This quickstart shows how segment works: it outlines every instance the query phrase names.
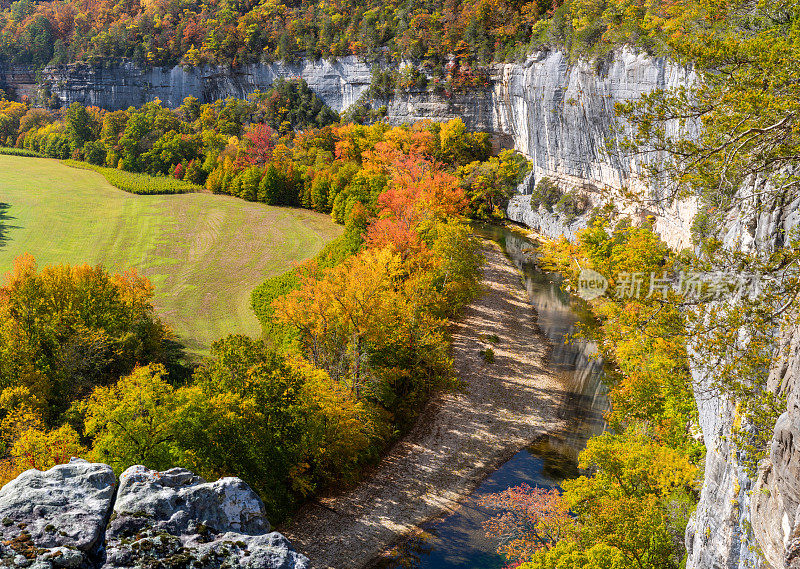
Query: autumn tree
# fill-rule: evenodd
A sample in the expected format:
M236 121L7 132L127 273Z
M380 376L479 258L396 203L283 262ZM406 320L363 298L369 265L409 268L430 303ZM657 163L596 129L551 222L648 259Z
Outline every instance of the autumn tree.
M505 219L505 209L511 197L516 191L517 186L522 182L526 174L530 171L531 165L521 154L509 150L505 150L495 157L491 157L485 161L476 161L469 163L458 170L457 175L461 180L461 184L465 189L469 202L467 213L470 217L488 220Z
M385 164L391 174L391 185L377 198L378 218L367 228L366 241L369 247L391 247L404 258L417 255L421 252L422 243L419 232L419 226L425 220L429 222L460 214L465 204L463 191L458 185L456 178L419 154L402 154L394 149L384 149L382 154L380 147L370 160Z
M244 145L242 159L247 163L253 165L261 165L270 162L272 155L272 151L276 142L276 134L274 130L266 124L256 124L251 126L244 136Z
M656 443L633 427L621 435L605 434L590 440L580 458L579 466L592 472L592 476L584 476L563 483L565 500L581 522L583 537L597 543L604 543L618 548L625 555L643 567L678 567L683 556L683 534L688 517L694 506L691 495L697 484L697 469L681 451Z
M368 251L318 275L311 273L302 275L303 281L299 289L276 301L275 312L278 320L296 327L300 332L305 351L312 363L328 371L332 377L347 382L356 396L360 396L369 377L368 344L370 336L399 319L398 307L403 303L395 286L401 267L400 258L387 249Z
M306 496L320 484L336 478L349 478L363 459L376 432L361 403L331 380L327 374L299 360L290 360L278 355L264 343L241 336L230 336L212 345L211 356L196 372L192 386L179 390L180 406L175 415L180 427L175 435L182 463L209 478L233 475L241 477L257 490L265 503L272 519L279 519L300 499Z
M81 443L79 435L72 426L66 425L50 430L45 427L37 416L28 415L21 424L17 424L18 429L9 450L8 456L0 461L0 484L4 484L17 476L21 473L32 468L40 470L46 470L56 465L69 462L71 458L88 456L88 451Z
M7 285L0 290L0 319L3 323L0 333L0 386L4 389L26 388L46 402L48 418L54 418L73 401L85 395L96 385L104 385L131 371L136 363L149 362L172 363L175 355L170 342L171 334L156 316L152 304L153 289L148 280L134 273L113 276L101 267L59 265L38 270L32 257L24 256L17 259L13 271L8 275Z
M175 447L176 413L178 405L175 390L166 380L166 371L163 366L156 364L138 368L109 387L97 387L86 400L77 404L77 408L82 415L86 434L93 439L93 454L96 460L111 464L117 473L134 464L142 464L152 469L161 470L171 468L176 462L178 454Z
M580 456L579 465L588 474L562 482L563 494L556 490L532 489L526 486L516 487L488 497L482 503L503 512L486 522L485 527L489 535L500 539L499 551L509 559L527 562L521 565L527 569L556 566L574 568L611 567L644 569L679 568L683 555L683 533L694 504L693 494L697 483L697 469L681 451L657 443L636 428L631 428L624 434L607 433L591 439Z
M522 484L497 493L488 495L479 501L480 506L493 510L501 510L500 514L492 517L483 524L486 535L499 541L497 552L510 560L525 560L541 549L549 549L561 540L571 538L576 534L577 528L568 508L557 489L545 489Z

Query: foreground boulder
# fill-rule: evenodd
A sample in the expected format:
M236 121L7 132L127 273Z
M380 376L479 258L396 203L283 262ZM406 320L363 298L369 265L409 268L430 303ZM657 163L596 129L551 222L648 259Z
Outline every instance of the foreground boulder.
M18 566L25 567L34 563L43 569L51 567L73 567L88 566L94 563L101 551L105 526L113 503L115 476L110 466L103 464L93 464L81 459L72 459L70 463L56 466L44 472L33 469L26 471L0 489L0 538L2 545L0 556Z
M104 568L155 567L167 569L171 567L216 568L224 567L302 569L309 567L307 558L294 552L288 540L276 532L269 533L270 525L266 518L263 503L251 488L237 478L224 478L210 484L186 469L176 468L163 472L152 471L140 466L133 466L120 475L120 486L106 537L107 556Z
M307 558L295 552L286 538L276 532L271 533L262 502L249 486L238 478L226 478L210 483L184 469L175 468L164 472L151 471L141 466L131 467L122 474L115 494L115 476L110 466L73 458L70 463L43 472L33 469L25 472L0 490L0 565L36 569L108 569L121 568L162 569L233 569L237 568L270 569L306 569L310 566Z

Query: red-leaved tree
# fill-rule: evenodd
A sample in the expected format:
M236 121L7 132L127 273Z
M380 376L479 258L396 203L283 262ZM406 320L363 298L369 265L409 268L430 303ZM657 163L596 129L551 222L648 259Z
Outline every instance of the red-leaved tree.
M274 130L266 124L255 124L244 134L244 151L241 158L249 165L265 164L271 161L273 151L275 147L277 136Z
M487 536L500 540L497 551L511 561L527 561L535 551L551 547L560 540L575 533L577 526L558 490L554 489L533 488L525 483L488 496L480 500L479 505L501 512L483 523Z

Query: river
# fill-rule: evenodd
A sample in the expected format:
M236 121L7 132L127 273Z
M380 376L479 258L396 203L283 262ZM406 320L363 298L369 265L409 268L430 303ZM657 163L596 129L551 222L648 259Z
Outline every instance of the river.
M455 513L422 525L420 532L397 546L391 557L376 564L372 569L501 569L507 562L495 552L496 543L485 535L481 524L494 513L477 505L482 497L522 483L542 487L557 487L561 480L577 475L577 457L590 437L600 433L605 429L604 414L608 407L605 387L602 382L602 361L595 357L597 350L593 343L571 337L577 330L580 322L589 323L591 318L582 302L563 290L557 276L545 273L536 265L534 247L531 241L507 229L491 226L475 227L476 233L499 243L508 257L520 268L532 307L537 311L537 324L553 345L548 362L552 369L562 377L563 384L569 393L559 412L562 418L568 419L569 428L542 438L519 452L483 481Z

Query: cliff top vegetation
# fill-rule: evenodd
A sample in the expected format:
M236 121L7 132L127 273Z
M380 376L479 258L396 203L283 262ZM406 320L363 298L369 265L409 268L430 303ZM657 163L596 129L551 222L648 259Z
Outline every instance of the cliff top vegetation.
M334 58L352 55L398 63L408 59L423 61L427 72L436 77L455 73L463 80L481 84L478 64L513 58L545 46L564 46L576 53L601 53L614 45L631 44L653 53L670 52L673 41L724 18L729 10L736 10L739 3L710 0L537 0L405 0L354 2L255 0L137 0L122 2L109 0L7 1L0 1L0 58L7 63L41 66L79 61L106 63L127 59L143 65L242 64L277 60L292 61L301 58Z

